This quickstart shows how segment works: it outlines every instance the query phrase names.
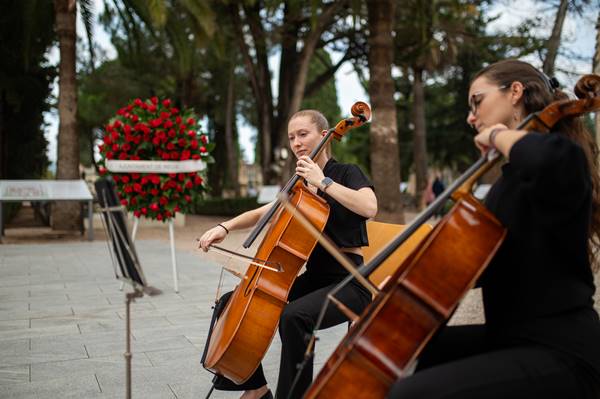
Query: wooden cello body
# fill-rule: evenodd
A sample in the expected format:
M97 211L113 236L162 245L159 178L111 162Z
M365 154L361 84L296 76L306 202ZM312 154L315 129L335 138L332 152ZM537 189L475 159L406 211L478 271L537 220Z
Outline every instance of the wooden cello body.
M243 280L235 289L229 302L213 328L204 364L207 369L224 376L239 384L243 383L254 373L271 343L293 282L318 241L302 227L292 214L283 209L269 229L257 252L256 257L283 265L283 272L277 272L251 265L246 272ZM311 192L299 182L294 188L290 201L296 209L306 215L314 226L321 231L325 226L329 212L329 208L325 201Z
M257 226L264 226L269 219L273 220L255 256L256 258L282 265L284 271L278 272L251 265L246 272L244 278L234 291L223 312L212 327L203 360L204 367L213 372L226 377L237 384L245 382L256 370L269 347L278 325L280 316L287 301L288 294L301 268L308 259L317 242L317 238L306 229L294 216L294 212L301 212L319 232L323 231L329 215L329 207L325 200L310 191L296 174L282 191L288 195L292 210L288 211L282 208L277 211L277 201L259 222ZM355 117L340 121L335 127L329 130L317 148L312 151L310 158L316 159L330 138L340 139L349 129L360 126L370 118L370 109L367 104L359 102L352 107L352 113ZM261 227L254 230L244 246L248 247Z
M438 224L426 239L400 266L372 303L368 306L326 363L307 392L305 398L351 397L356 399L363 398L384 398L395 381L410 374L419 355L432 336L449 318L461 299L475 283L493 257L505 237L506 231L495 217L478 201L470 193L475 181L500 159L483 157L441 196L450 193L457 202L453 208ZM574 91L581 100L565 100L552 103L543 110L526 118L517 129L534 130L547 133L562 117L573 117L600 109L600 76L586 75L577 84ZM395 245L401 244L402 240L395 239ZM367 265L366 270L373 269Z
M324 366L306 394L305 398L351 397L356 398L384 398L394 381L411 370L414 362L429 339L450 316L462 298L474 284L499 247L505 235L505 229L475 198L465 197L458 202L453 209L436 227L395 273L372 303L368 306ZM460 241L452 237L463 237Z

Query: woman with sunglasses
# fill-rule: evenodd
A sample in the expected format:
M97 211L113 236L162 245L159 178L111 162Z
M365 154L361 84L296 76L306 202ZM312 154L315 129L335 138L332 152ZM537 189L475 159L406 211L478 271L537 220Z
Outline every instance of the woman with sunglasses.
M515 60L506 60L488 66L476 75L470 86L468 123L476 129L475 144L483 153L495 148L509 161L502 167L502 175L491 189L486 199L486 205L507 229L506 239L480 279L486 322L482 325L446 326L439 331L422 353L414 374L395 383L388 394L388 398L482 398L600 398L600 321L593 306L595 258L600 236L600 177L598 171L598 149L579 118L562 120L549 135L515 129L528 114L541 110L551 102L568 98L545 75L527 63Z

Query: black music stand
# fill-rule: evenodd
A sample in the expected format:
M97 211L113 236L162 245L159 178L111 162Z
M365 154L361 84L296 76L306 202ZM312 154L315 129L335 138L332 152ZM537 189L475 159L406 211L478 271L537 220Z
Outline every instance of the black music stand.
M131 362L132 356L130 342L130 304L137 298L142 297L144 293L151 296L161 294L160 290L148 285L143 273L136 251L127 227L125 210L120 203L116 193L114 181L110 178L100 178L95 183L96 193L102 215L102 221L108 239L107 242L115 273L117 279L132 286L133 291L126 294L126 351L124 355L126 362L126 398L131 399Z

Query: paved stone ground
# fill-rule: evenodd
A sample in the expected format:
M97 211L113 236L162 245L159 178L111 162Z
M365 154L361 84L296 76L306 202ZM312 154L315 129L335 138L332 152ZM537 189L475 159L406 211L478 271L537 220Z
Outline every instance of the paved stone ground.
M47 244L0 245L0 398L121 398L125 396L125 314L124 295L115 279L106 243L102 241ZM209 390L211 375L200 366L199 361L208 327L220 268L197 252L178 250L177 255L180 289L178 294L173 291L169 246L165 241L141 240L136 245L146 277L151 285L164 290L162 295L137 299L132 308L133 395L139 398L203 398ZM344 325L320 333L316 365L322 364L347 329ZM279 358L280 344L276 338L264 362L265 371L271 387L275 387ZM235 398L240 394L215 392L213 398ZM225 287L233 287L236 278L228 277Z
M125 394L125 317L124 292L119 291L119 283L115 280L108 249L101 230L96 230L96 242L85 242L78 236L53 236L40 239L12 230L0 247L0 398L123 398ZM208 227L217 223L221 218L192 217L186 220L186 227L176 229L177 254L180 288L179 294L173 292L169 246L166 229L146 228L139 231L136 245L147 280L152 285L163 290L163 295L138 299L132 306L133 395L137 398L204 398L209 389L211 376L199 363L208 327L220 269L217 264L220 255L206 254L195 251L195 238ZM452 325L483 322L479 290L474 290L467 296L451 320ZM316 371L322 365L346 331L346 324L320 332L316 358ZM280 348L280 341L276 337L264 361L265 372L271 388L276 385ZM233 232L228 239L226 247L236 248L245 236L245 232ZM239 393L215 392L212 398L237 398ZM224 289L232 288L237 280L228 274ZM597 310L600 298L596 295Z

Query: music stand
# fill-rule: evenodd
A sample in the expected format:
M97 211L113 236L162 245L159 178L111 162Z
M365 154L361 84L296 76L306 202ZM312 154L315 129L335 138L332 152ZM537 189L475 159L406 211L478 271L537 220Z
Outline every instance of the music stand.
M131 399L131 361L132 357L130 341L131 332L130 323L130 304L145 293L151 296L161 294L160 290L148 285L144 275L133 243L126 224L126 215L124 209L118 200L114 181L110 178L101 178L94 183L102 217L101 219L108 239L107 242L116 278L125 283L129 283L134 290L126 294L126 351L124 355L126 362L126 398Z

